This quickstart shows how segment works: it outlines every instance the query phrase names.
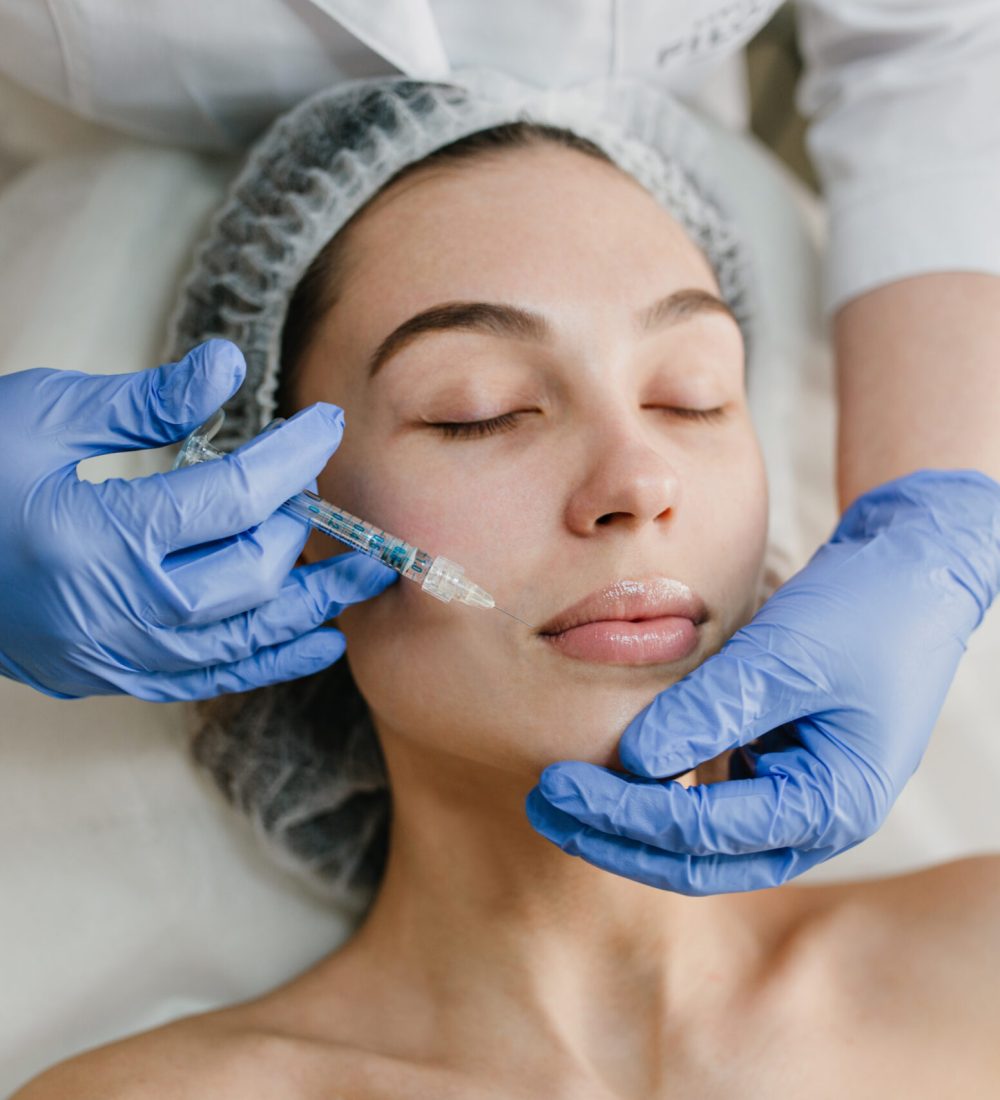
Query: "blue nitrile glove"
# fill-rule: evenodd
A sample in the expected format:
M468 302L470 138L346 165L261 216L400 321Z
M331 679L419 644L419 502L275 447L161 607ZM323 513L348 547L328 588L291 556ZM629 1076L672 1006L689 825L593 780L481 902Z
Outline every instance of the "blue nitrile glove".
M921 470L877 487L857 499L845 512L829 541L712 657L653 700L627 727L618 746L621 763L631 775L579 761L558 762L545 769L525 805L533 827L564 850L608 871L654 886L695 896L772 887L857 844L876 831L920 762L968 639L1000 589L1000 483L975 470ZM668 780L721 753L761 738L761 752L749 752L753 777L688 788Z
M277 507L303 488L316 489L315 477L339 445L343 430L343 410L324 402L308 407L225 458L136 479L111 478L97 484L78 479L75 464L94 455L176 443L208 418L241 384L246 366L239 348L225 340L208 340L178 362L134 373L108 376L38 368L0 378L0 673L57 698L125 693L153 701L195 700L309 675L339 659L346 643L339 630L320 626L348 605L376 595L399 577L395 571L356 551L293 569L310 528Z

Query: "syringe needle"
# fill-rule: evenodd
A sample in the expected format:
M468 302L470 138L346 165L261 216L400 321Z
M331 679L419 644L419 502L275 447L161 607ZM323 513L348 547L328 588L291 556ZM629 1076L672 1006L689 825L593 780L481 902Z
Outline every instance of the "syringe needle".
M495 604L496 609L500 611L519 622L528 627L534 629L532 625L527 623L523 620Z

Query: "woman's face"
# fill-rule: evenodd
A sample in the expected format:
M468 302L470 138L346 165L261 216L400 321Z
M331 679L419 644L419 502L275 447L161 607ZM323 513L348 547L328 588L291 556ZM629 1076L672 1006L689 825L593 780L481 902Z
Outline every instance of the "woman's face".
M300 369L296 406L327 400L345 409L344 440L317 481L322 497L430 552L463 564L469 577L520 618L538 626L596 589L622 579L675 578L695 590L708 608L693 652L676 662L639 665L599 663L567 656L530 629L497 611L438 602L404 579L374 599L346 609L336 622L347 638L347 659L381 736L405 736L428 750L536 776L547 763L568 757L618 767L617 741L633 715L714 652L755 612L767 527L767 479L745 398L743 350L739 327L722 308L691 309L644 330L637 321L652 304L680 290L719 294L710 266L677 223L642 187L612 166L576 151L547 144L479 158L460 166L420 172L380 195L351 229L341 296L322 323ZM425 331L402 342L370 377L369 362L390 333L416 313L453 302L503 304L544 318L545 336L540 322ZM507 429L466 439L447 435L433 424L485 420L517 412ZM314 532L302 557L310 561L344 552L342 546ZM692 419L672 410L722 408L717 419Z

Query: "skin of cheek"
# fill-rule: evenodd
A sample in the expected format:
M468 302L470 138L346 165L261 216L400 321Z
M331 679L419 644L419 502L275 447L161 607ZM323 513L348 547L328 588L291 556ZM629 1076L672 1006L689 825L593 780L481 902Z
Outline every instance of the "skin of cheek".
M649 554L652 530L630 545L628 539L599 540L586 549L558 523L574 486L559 483L550 473L563 467L578 476L586 457L562 455L561 467L539 453L519 456L501 436L470 442L424 440L421 447L434 447L437 459L429 475L427 462L413 463L422 476L408 475L401 444L385 444L385 431L364 423L364 414L352 413L342 446L317 481L322 496L430 552L454 559L503 606L532 623L539 623L597 586L619 577L661 572L689 583L705 600L711 612L695 653L674 668L605 666L570 660L556 653L524 626L498 612L437 601L403 578L378 597L346 609L335 622L348 639L347 661L379 729L404 735L427 748L520 774L533 783L542 767L558 759L579 759L618 768L617 742L635 713L717 650L754 612L767 535L767 488L762 456L747 415L747 429L696 428L703 442L690 447L688 468L678 471L683 507L674 540L663 535L663 555ZM314 534L324 545L310 560L342 552L341 545ZM568 552L576 554L577 570L565 565Z

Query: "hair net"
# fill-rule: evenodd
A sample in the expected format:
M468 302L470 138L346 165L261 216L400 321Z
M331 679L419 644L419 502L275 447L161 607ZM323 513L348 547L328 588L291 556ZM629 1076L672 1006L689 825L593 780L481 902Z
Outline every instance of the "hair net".
M242 348L248 370L241 389L224 405L227 420L213 442L227 451L247 441L267 424L274 414L283 323L292 293L314 258L339 229L403 167L466 135L504 123L525 120L563 127L591 140L644 187L680 222L713 266L722 295L739 320L749 349L750 281L746 252L704 167L705 129L662 88L631 78L613 78L562 90L538 90L495 71L459 70L448 84L418 82L403 76L347 82L317 93L277 120L252 149L198 251L169 324L165 358L172 362L209 337L225 337Z

